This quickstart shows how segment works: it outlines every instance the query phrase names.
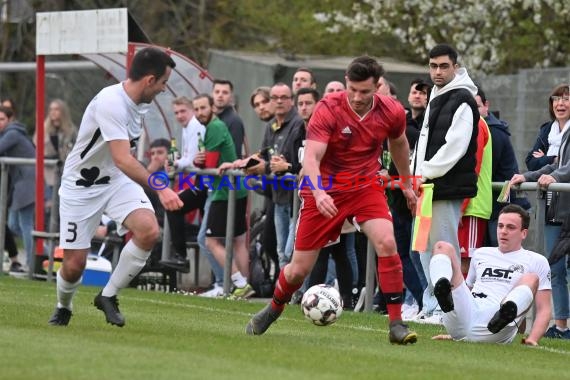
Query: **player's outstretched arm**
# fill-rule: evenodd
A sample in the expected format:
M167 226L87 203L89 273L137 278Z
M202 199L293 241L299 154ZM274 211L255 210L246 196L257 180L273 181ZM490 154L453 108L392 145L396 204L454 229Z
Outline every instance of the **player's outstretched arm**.
M304 176L308 176L312 184L315 184L319 183L319 178L321 174L320 169L320 163L327 149L327 144L325 143L312 140L307 140L304 152L303 167ZM317 185L312 191L317 207L317 208L322 215L328 218L332 218L338 211L332 198L322 188L321 190Z
M406 199L408 207L414 215L417 202L417 198L415 192L418 185L411 175L409 158L410 156L409 145L404 132L397 138L389 139L389 144L390 154L399 174L402 186L403 184L402 192Z
M405 132L398 137L393 139L389 139L389 149L391 157L398 171L399 175L408 178L411 176L410 167L410 155L409 144L406 137Z
M533 345L537 345L540 339L546 331L551 317L551 290L538 290L535 297L536 314L534 322L529 335L525 340L525 344Z
M174 192L171 188L167 188L160 190L156 191L158 195L160 201L164 208L169 211L173 211L181 209L183 207L183 203L176 192Z
M128 140L113 140L108 142L112 158L117 168L134 181L140 185L148 188L148 181L150 174L142 164L131 155L130 150L130 144ZM160 200L166 210L176 210L182 207L182 202L176 193L171 188L167 188L162 190L157 191Z

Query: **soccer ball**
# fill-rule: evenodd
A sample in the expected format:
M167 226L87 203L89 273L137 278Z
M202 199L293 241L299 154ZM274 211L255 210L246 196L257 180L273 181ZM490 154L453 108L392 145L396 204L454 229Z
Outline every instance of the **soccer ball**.
M321 326L329 325L337 321L342 313L343 307L343 303L338 291L333 287L324 284L321 284L310 287L304 294L302 298L301 305L302 311L306 318L316 325Z

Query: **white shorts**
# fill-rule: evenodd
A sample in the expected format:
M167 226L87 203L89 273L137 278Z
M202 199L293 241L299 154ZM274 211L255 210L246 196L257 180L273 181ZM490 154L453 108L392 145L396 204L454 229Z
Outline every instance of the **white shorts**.
M122 224L128 215L135 210L142 209L154 210L142 187L129 179L116 184L96 189L90 189L80 188L71 190L60 188L60 247L64 249L85 249L91 247L91 241L100 223L103 213L117 223L117 231L121 236L128 231Z
M461 286L452 290L452 295L454 303L454 310L443 315L443 323L448 333L455 340L464 340L474 342L503 343L509 343L513 341L518 329L517 325L524 316L519 316L515 321L508 325L496 334L491 333L487 328L488 323L494 315L499 309L499 305L487 301L483 298L474 298L464 281Z

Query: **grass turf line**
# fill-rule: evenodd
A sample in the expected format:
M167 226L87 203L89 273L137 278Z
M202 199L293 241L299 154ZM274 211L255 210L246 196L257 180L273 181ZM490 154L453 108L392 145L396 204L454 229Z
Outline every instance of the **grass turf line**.
M0 379L117 379L121 378L166 379L358 379L445 379L514 378L518 379L563 378L567 375L567 363L570 358L570 342L544 339L538 349L515 344L507 345L481 344L430 340L431 336L441 333L443 328L424 325L410 325L419 335L418 343L410 346L394 346L389 344L387 336L387 318L374 313L344 313L336 324L326 327L314 326L302 316L298 306L289 306L282 317L262 336L246 336L243 330L251 315L262 307L262 303L203 298L126 289L119 295L120 307L126 319L126 327L119 328L106 324L102 313L91 304L99 288L81 287L74 301L74 314L67 328L53 327L46 325L55 305L55 285L43 282L18 280L3 276L0 280Z

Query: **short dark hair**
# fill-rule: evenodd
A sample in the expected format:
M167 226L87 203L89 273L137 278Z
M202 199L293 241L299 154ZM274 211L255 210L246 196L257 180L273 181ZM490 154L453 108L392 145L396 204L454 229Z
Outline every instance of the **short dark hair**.
M217 84L224 85L228 85L230 88L230 90L233 94L234 88L233 83L229 80L225 79L217 78L213 80L213 86L215 86Z
M530 225L530 218L529 214L525 209L520 206L516 204L509 204L505 206L504 206L499 213L499 215L509 213L515 213L520 215L521 219L521 225L522 229L528 229Z
M480 96L482 102L484 105L487 101L487 99L485 93L482 88L478 86L478 90L476 95Z
M374 59L368 56L361 56L354 59L349 65L347 69L346 74L349 80L357 82L361 82L366 80L372 77L375 84L377 83L380 77L384 75L384 70L382 66Z
M159 138L152 141L149 148L151 149L154 148L163 147L167 149L165 150L170 150L171 146L171 144L169 140L164 138Z
M300 67L295 71L295 75L298 72L306 72L310 74L311 81L311 85L312 84L316 83L316 80L314 74L312 70L306 67Z
M250 104L253 109L254 105L254 99L257 95L261 95L266 100L270 100L270 87L264 86L260 86L255 89L252 93L250 97Z
M14 114L12 108L0 105L0 113L4 113L8 119L12 118Z
M17 111L14 99L10 97L6 97L1 99L0 103L2 103L9 102L10 104L9 108L11 108L13 113L12 117L13 116L15 117L17 113Z
M298 99L300 95L302 95L311 94L317 103L320 97L319 93L316 89L304 87L305 88L300 88L297 92L295 99L295 104L297 104Z
M154 47L147 47L137 52L132 60L128 76L132 81L137 81L148 75L154 75L157 79L163 76L166 71L167 66L175 68L176 64L169 54L162 50Z
M453 64L457 63L458 54L456 50L450 45L446 44L438 44L431 49L429 53L429 58L434 58L447 55L449 57Z
M570 85L566 83L562 83L554 88L551 93L548 100L549 102L549 113L553 121L554 120L557 119L556 118L553 107L553 103L552 96L570 96Z
M212 96L209 94L205 93L201 93L194 97L192 100L193 101L204 98L208 99L209 105L212 106L214 105L214 101Z

